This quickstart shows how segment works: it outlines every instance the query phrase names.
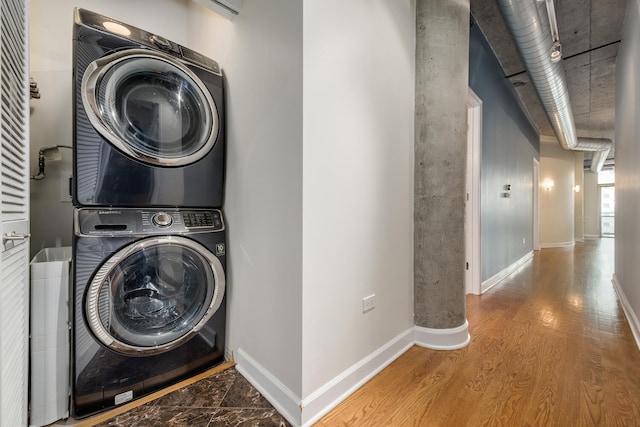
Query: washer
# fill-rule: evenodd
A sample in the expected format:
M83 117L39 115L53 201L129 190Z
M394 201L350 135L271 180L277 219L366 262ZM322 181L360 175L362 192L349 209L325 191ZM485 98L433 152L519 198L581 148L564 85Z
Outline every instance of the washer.
M73 270L74 275L72 348L72 415L81 418L130 401L209 368L224 360L225 332L225 235L222 215L219 210L193 209L186 210L81 208L75 210Z
M76 8L73 39L74 101L74 181L72 192L75 206L221 207L223 195L225 143L224 120L224 86L222 74L216 62L165 38L86 10Z

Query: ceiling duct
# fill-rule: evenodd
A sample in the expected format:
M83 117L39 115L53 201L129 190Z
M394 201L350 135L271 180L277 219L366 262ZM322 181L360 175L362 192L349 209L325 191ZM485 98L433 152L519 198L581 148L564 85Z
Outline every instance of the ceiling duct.
M612 145L612 140L603 138L577 138L576 130L568 92L565 70L562 61L552 62L552 55L554 44L548 18L545 1L529 0L498 0L501 11L510 30L526 69L532 81L549 120L562 147L568 150L593 151L594 156L591 165L591 170L597 172L601 169Z

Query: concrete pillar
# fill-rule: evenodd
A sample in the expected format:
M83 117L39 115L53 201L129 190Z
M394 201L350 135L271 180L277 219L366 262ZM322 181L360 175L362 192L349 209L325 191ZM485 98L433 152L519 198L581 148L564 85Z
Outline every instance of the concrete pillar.
M416 0L416 81L414 223L414 309L416 326L432 329L453 329L464 325L466 334L466 319L464 271L465 267L465 233L464 229L467 122L470 0Z

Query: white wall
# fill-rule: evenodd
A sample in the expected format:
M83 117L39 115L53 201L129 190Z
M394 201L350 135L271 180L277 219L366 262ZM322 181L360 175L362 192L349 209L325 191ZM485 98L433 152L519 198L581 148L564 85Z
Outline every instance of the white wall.
M640 211L640 181L638 174L640 167L640 148L637 143L640 138L640 122L638 118L640 111L640 86L638 82L640 74L640 0L628 0L622 39L616 64L616 178L615 188L616 194L616 208L615 277L621 291L626 300L624 306L639 346L640 344L638 317L640 313L640 264L638 260L640 256L640 223L637 216Z
M541 247L550 247L574 244L574 152L565 150L555 143L542 143L540 159L540 241ZM554 188L549 190L543 188L546 180L554 180Z
M303 2L292 7L290 1L266 2L245 0L243 12L230 23L211 21L199 6L190 6L190 41L195 48L220 60L228 81L228 137L226 213L229 225L230 274L230 347L251 357L269 380L281 383L298 403L413 326L412 281L414 58L414 6L412 1ZM363 316L361 298L376 293L377 307ZM298 421L301 414L289 413Z
M413 281L413 151L415 10L412 0L308 1L304 1L304 124L303 321L303 398L307 396L413 325L412 285ZM368 313L362 314L362 297L376 293L376 308Z
M302 3L285 0L245 0L242 13L231 22L222 20L198 5L190 6L190 38L195 48L219 61L225 74L227 83L227 150L226 189L224 208L228 224L229 326L229 346L233 351L242 350L298 397L301 393L302 351L302 149Z
M37 81L42 99L31 101L31 175L38 173L38 152L41 148L57 145L72 145L72 39L73 7L80 7L100 13L163 35L179 43L187 43L187 0L155 0L151 10L147 1L115 0L108 1L92 0L30 0L30 75ZM72 170L72 151L62 148L63 161L46 162L46 179L31 182L31 255L44 247L71 245L72 227L72 205L70 201L62 202L64 195L69 193L67 180Z
M589 170L590 171L584 171L583 199L584 197L584 236L595 237L600 236L599 198L598 174Z

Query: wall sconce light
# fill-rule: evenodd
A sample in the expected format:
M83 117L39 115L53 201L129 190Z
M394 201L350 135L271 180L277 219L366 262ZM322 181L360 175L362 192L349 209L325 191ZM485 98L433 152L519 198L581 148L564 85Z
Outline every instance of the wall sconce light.
M546 179L542 184L543 188L548 191L553 189L554 187L554 181L550 179Z
M580 191L580 185L578 184L574 186L574 189L575 193L579 193Z

